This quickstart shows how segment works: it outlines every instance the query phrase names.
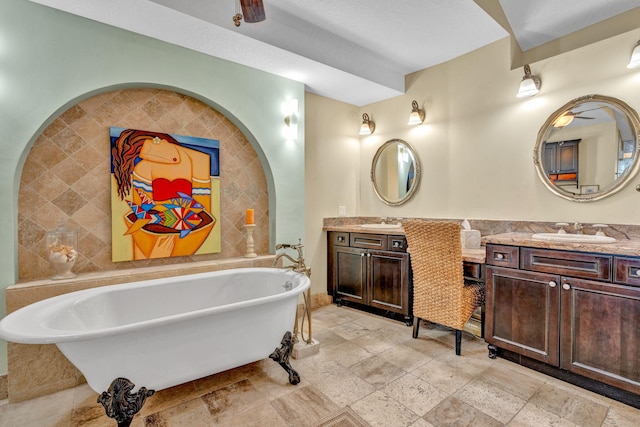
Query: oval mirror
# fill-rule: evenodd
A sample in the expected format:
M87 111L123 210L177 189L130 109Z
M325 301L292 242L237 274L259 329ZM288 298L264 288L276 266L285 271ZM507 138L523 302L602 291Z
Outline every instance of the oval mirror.
M580 202L598 200L620 191L636 173L640 164L638 150L640 122L637 112L624 102L615 98L599 95L587 95L570 101L552 114L540 129L534 151L534 162L538 175L547 188L555 194L566 199Z
M376 195L386 204L394 206L400 205L410 200L417 190L420 180L420 164L414 149L405 141L398 139L393 139L384 143L377 151L372 162L371 177Z

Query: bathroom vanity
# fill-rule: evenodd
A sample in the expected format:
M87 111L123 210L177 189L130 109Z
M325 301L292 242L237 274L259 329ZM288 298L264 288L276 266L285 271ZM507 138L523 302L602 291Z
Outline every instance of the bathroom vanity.
M635 406L640 407L640 307L640 248L636 241L621 241L607 245L600 245L542 242L531 239L531 234L510 233L484 237L487 250L486 265L486 312L485 339L489 345L489 357L500 356Z
M404 235L352 232L329 231L328 236L328 292L339 306L346 301L394 313L402 316L409 326L412 322L410 303L410 272L409 255L406 251L406 240Z
M338 305L350 305L402 320L409 326L413 324L412 303L412 283L410 263L410 256L407 250L406 239L401 228L384 230L366 230L357 225L326 227L328 242L328 293ZM479 282L484 282L484 249L463 250L465 280ZM478 336L482 336L481 319L480 308L464 329Z

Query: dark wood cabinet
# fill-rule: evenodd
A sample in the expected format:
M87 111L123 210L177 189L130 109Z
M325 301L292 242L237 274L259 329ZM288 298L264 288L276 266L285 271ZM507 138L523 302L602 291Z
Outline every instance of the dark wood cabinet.
M543 164L546 172L552 182L557 181L577 181L579 169L578 162L578 151L580 139L575 140L555 142L548 142L544 144L543 160Z
M557 376L567 379L565 372L575 373L576 384L583 378L593 382L584 383L591 389L606 394L612 389L597 384L612 386L623 391L621 400L630 400L634 406L640 405L640 337L637 331L640 320L640 258L601 254L523 247L516 247L488 244L487 248L486 313L485 338L490 345L490 356L495 357L499 348L558 369ZM615 390L612 397L619 398ZM533 364L542 370L546 368Z
M485 340L495 345L546 363L557 365L559 358L558 325L560 306L558 287L559 277L554 275L524 271L498 267L487 267Z
M640 289L624 286L579 279L563 277L561 291L562 295L561 344L561 368L635 393L640 393L640 335L636 327L640 324Z
M406 238L402 236L361 233L328 232L329 253L328 266L328 290L337 304L354 303L379 310L380 313L390 313L400 315L407 324L412 324L410 301L411 288L409 256L406 252Z

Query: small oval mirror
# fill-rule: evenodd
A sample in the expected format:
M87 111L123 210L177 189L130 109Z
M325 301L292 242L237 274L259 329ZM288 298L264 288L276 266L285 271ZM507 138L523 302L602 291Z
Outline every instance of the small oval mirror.
M624 102L615 98L599 95L587 95L570 101L552 114L540 129L534 151L534 163L539 177L546 187L555 194L565 199L580 202L598 200L620 191L636 173L640 164L638 150L640 123L637 112Z
M408 201L416 193L420 180L420 164L414 149L405 141L398 139L393 139L384 143L377 151L372 162L371 177L376 195L385 203L392 206L402 205Z

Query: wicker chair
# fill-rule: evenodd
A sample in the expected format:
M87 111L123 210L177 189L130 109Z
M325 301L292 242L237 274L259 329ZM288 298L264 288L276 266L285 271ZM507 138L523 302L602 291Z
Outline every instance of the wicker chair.
M414 321L413 338L418 338L420 319L453 328L456 333L455 355L460 355L462 329L476 308L484 303L484 290L481 284L473 283L465 284L460 236L460 226L457 222L417 220L404 220L403 225L409 250L413 275L413 309Z

